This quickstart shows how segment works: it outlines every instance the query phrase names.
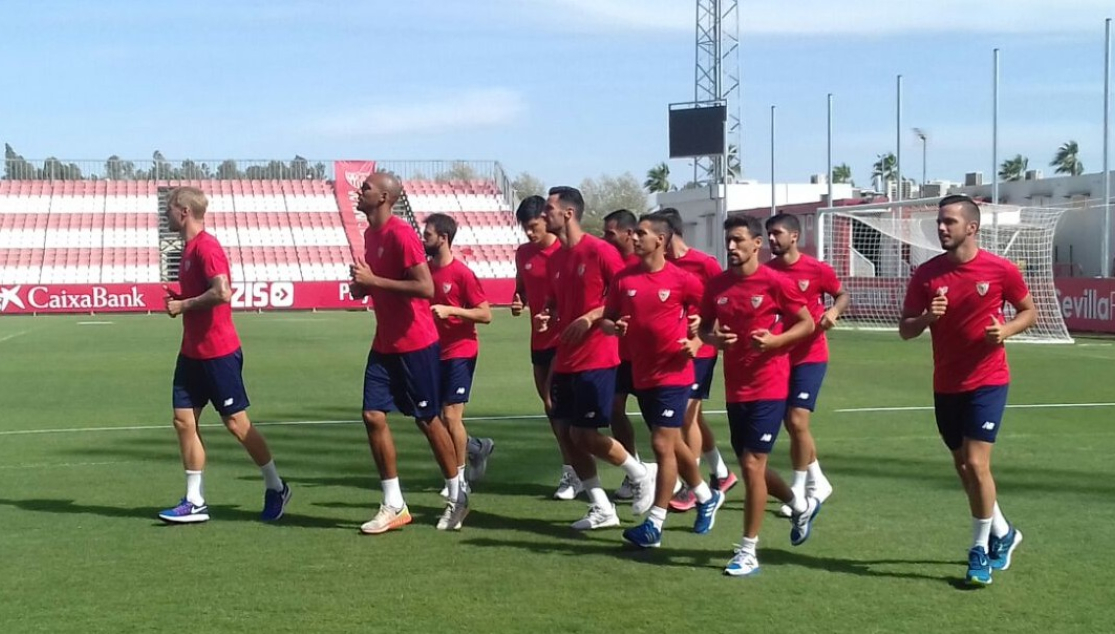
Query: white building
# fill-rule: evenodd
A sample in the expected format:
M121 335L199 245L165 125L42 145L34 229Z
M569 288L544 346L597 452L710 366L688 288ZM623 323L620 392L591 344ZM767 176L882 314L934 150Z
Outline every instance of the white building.
M1055 276L1112 276L1112 263L1101 264L1102 254L1104 213L1103 200L1104 185L1102 172L1073 176L1042 178L1039 172L1027 176L1038 176L1027 180L999 182L999 203L1035 207L1072 207L1062 218L1058 226L1054 242ZM950 193L961 193L990 200L992 195L992 184L971 185L950 188ZM1115 229L1111 236L1113 246L1110 256L1115 258ZM1115 172L1111 172L1112 186L1115 189ZM1115 207L1110 208L1115 215Z
M655 197L658 207L672 207L677 209L686 225L685 240L691 246L707 253L716 254L721 247L723 233L717 214L717 190L724 187L728 214L739 211L771 206L772 188L771 183L760 183L756 181L746 181L723 186L717 186L660 193ZM776 183L773 187L775 206L820 202L827 194L829 185L822 183ZM849 198L857 195L851 184L832 184L834 199Z

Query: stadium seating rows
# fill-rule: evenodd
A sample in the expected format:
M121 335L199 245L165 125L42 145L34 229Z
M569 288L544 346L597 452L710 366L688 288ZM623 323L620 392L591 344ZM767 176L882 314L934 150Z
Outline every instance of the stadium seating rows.
M149 182L127 181L0 181L0 283L81 283L156 282L160 280L158 186L194 185L205 191L210 200L206 225L228 251L234 281L301 281L346 279L352 254L362 252L362 237L353 218L344 218L330 182L305 180L201 180ZM482 278L514 278L514 248L521 240L511 212L492 181L410 181L404 185L419 224L433 211L453 214L461 226L455 244L462 259Z

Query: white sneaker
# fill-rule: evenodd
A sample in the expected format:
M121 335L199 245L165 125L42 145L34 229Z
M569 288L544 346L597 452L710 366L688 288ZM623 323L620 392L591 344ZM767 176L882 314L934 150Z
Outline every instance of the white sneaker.
M728 563L724 571L726 575L733 576L750 576L760 572L760 566L755 554L743 551L742 548L737 546L734 555Z
M656 479L658 467L657 463L645 463L646 473L643 477L636 481L632 481L633 494L632 511L634 515L640 516L648 512L653 504L655 495L656 486Z
M553 495L554 498L560 500L574 500L583 490L583 484L572 468L564 468L558 487Z
M606 507L595 505L590 506L585 516L571 525L573 529L580 531L619 526L620 522L614 506L610 504Z
M482 480L486 473L488 459L494 450L494 440L490 438L481 438L476 440L475 444L471 442L468 444L466 474L466 479L471 482Z
M777 516L784 518L792 518L793 512L791 506L787 504L782 504L777 512Z
M438 521L436 527L437 530L449 530L460 531L463 520L469 512L468 496L462 496L457 503L449 502Z
M618 500L630 500L634 498L634 489L631 480L626 475L621 485L614 493L614 498Z

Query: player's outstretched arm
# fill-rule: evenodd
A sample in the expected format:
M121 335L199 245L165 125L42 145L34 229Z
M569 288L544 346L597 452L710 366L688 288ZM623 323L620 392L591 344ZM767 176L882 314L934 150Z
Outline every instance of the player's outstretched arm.
M473 308L466 308L458 306L452 306L439 304L431 306L431 309L437 319L447 319L451 317L457 317L468 322L483 324L489 324L492 320L492 315L489 302L486 301Z
M432 299L434 295L434 286L428 265L424 262L415 265L407 269L407 278L400 280L390 279L376 275L366 263L358 262L352 268L352 278L354 282L365 288L376 288L404 295L426 299Z
M834 301L832 307L825 311L822 316L819 323L819 327L825 330L829 330L835 326L837 321L849 306L851 302L851 295L841 287L834 296Z

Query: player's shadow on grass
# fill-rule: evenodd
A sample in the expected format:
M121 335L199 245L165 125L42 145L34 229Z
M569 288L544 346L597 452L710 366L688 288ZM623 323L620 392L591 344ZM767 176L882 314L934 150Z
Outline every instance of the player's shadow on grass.
M470 538L463 540L464 544L487 548L517 548L538 554L549 555L557 554L571 556L602 555L650 565L689 568L699 567L703 568L722 569L728 557L722 552L674 548L641 549L622 541L618 532L608 532L609 537L614 536L617 541L600 541L583 533L578 533L565 524L560 526L563 536L570 537L570 541L533 541L486 538Z
M149 520L153 526L168 526L156 517L162 509L153 507L133 508L80 504L72 500L56 499L34 499L16 500L0 499L0 505L13 507L26 511L56 513L76 515L94 515L110 518L125 518ZM266 525L280 527L319 528L333 529L347 527L339 520L286 513L279 521ZM211 521L233 521L262 523L259 518L259 512L228 505L210 505Z
M893 559L879 560L858 560L815 556L796 551L778 550L762 550L760 554L760 560L765 565L794 565L843 574L866 577L890 578L933 581L953 583L957 578L952 574L937 575L901 570L884 569L891 566L902 567L931 565L936 566L949 566L952 571L962 564L956 561L910 560Z

